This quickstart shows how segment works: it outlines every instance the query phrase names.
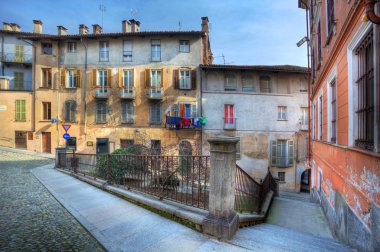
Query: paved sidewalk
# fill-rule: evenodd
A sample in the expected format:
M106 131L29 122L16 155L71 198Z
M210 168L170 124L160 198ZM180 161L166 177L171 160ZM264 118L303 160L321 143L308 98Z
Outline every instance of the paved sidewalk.
M30 151L28 150L18 149L6 147L0 146L0 151L10 152L17 153L25 155L28 155L38 157L53 159L55 159L55 154L47 153L43 153Z

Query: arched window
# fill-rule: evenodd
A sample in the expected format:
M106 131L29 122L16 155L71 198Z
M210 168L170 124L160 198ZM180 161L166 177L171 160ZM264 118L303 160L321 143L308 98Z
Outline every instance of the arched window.
M260 79L260 92L263 93L271 93L270 77L268 76L261 76Z
M76 120L76 101L70 100L65 102L65 121L68 122L75 122Z

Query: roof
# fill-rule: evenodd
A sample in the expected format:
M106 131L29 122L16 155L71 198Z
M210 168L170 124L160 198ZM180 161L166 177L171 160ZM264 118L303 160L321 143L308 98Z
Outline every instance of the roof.
M21 39L36 40L50 39L55 40L66 40L70 39L91 38L98 38L107 37L116 38L120 37L139 36L158 36L162 35L175 36L181 35L202 36L206 34L201 31L141 31L139 32L131 32L121 33L123 32L115 33L102 33L96 34L92 33L84 34L70 34L62 35L42 34L30 33L20 36Z
M0 34L2 33L9 34L13 34L23 36L31 36L36 34L32 32L28 32L14 31L12 29L12 31L0 29Z
M283 72L302 73L307 73L307 67L296 66L292 65L229 65L213 64L211 65L200 65L200 68L205 70L209 69L222 70L248 70L267 71Z

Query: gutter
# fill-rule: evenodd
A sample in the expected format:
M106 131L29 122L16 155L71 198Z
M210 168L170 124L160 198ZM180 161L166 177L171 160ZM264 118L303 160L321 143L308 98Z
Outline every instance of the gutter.
M35 89L36 73L36 46L32 43L26 40L22 39L22 41L31 45L33 50L32 53L33 57L32 70L32 106L31 110L32 112L31 119L32 125L31 132L35 132L36 124L35 114L36 100L36 96L35 92L36 88Z
M83 41L83 37L81 37L80 41L83 46L85 49L85 67L83 76L82 95L83 95L82 99L84 102L84 115L83 113L84 119L84 128L85 142L87 139L87 95L86 97L87 91L86 93L87 85L87 51L88 49L86 45Z

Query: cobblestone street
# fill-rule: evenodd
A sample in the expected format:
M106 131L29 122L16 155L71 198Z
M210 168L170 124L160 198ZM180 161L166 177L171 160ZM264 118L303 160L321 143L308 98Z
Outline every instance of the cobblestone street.
M8 152L0 150L0 176L1 180L0 185L0 225L1 229L0 236L0 251L103 251L101 246L60 204L34 176L31 172L31 169L54 162L48 159L16 153Z

